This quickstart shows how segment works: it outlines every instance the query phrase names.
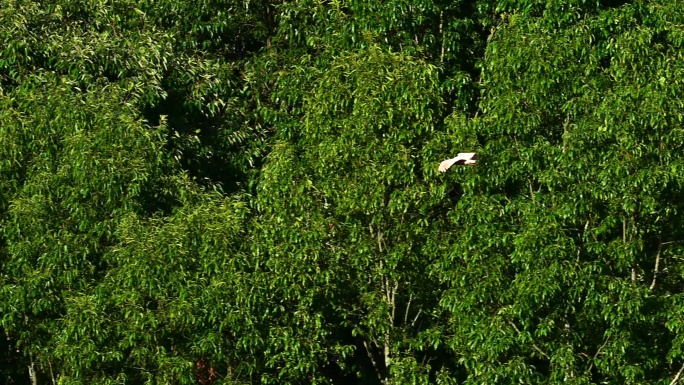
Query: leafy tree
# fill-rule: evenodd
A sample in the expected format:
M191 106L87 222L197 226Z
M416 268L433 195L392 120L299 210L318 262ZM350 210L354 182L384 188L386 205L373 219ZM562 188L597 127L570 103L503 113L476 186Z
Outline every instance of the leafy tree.
M8 383L54 383L303 384L314 383L419 384L540 383L675 384L683 375L681 230L682 148L681 58L683 14L681 1L549 0L443 1L238 1L234 0L103 2L68 0L45 2L29 0L0 3L0 360L0 377ZM445 175L436 174L438 161L465 149L480 153L478 167L453 168Z
M102 255L113 242L113 234L125 213L164 210L173 203L169 192L174 181L165 174L170 170L168 158L158 152L163 146L160 131L143 124L128 107L118 104L126 91L110 87L82 93L73 93L74 83L64 79L46 76L45 83L21 95L26 99L17 100L8 95L2 98L3 125L0 129L3 174L9 177L2 185L3 195L10 198L3 206L2 233L4 243L0 295L0 304L3 326L12 340L35 360L49 352L60 329L59 320L63 315L70 293L86 292L103 276L108 266ZM43 360L44 370L51 364Z
M364 376L376 375L382 383L427 382L432 354L429 344L421 338L421 333L436 322L434 308L439 286L425 279L424 271L434 256L424 251L427 243L443 231L443 221L429 222L425 217L444 206L441 198L444 187L425 182L435 172L429 155L420 150L434 130L433 124L440 111L438 72L434 66L372 46L360 52L343 56L322 75L304 104L304 121L296 136L277 145L265 164L256 202L261 215L257 227L257 248L268 255L267 266L277 278L277 286L289 312L302 320L287 338L296 341L269 344L282 347L283 369L297 373L313 356L317 363L355 364ZM343 349L340 357L318 354L320 344L330 345L334 352ZM345 360L345 350L356 349L354 361Z
M118 246L111 248L104 257L110 267L105 277L91 290L69 298L60 331L56 336L55 356L66 370L62 373L61 382L77 384L90 382L107 383L131 382L195 384L200 378L210 382L243 383L250 378L256 358L248 343L259 335L248 323L249 299L243 291L248 287L250 266L238 252L244 220L245 204L238 200L224 199L217 195L199 192L190 192L182 198L184 205L169 217L144 219L134 214L126 215L117 231Z
M469 372L468 383L671 383L681 365L678 335L679 258L681 230L680 200L682 139L680 133L682 109L676 97L682 90L676 77L681 40L672 28L682 13L669 5L637 3L586 15L560 30L548 29L552 21L560 23L563 15L547 11L540 18L516 14L506 18L488 46L483 72L482 116L462 128L483 144L484 159L475 177L455 175L465 188L465 195L450 215L457 227L451 253L437 266L443 281L451 287L440 302L453 316L448 343Z

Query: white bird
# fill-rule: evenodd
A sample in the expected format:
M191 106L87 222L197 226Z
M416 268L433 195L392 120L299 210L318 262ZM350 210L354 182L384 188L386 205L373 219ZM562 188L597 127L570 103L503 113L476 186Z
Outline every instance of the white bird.
M439 171L444 172L449 169L452 165L456 164L461 165L469 165L473 166L477 164L478 157L476 153L460 153L454 158L442 161L439 166Z

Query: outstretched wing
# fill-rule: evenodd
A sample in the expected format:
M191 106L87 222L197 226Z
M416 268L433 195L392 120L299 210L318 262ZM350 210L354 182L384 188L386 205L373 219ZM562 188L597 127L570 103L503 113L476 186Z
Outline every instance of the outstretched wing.
M451 166L459 160L459 159L457 156L456 158L448 159L441 162L439 166L439 170L440 172L444 172L448 170Z
M454 158L445 160L439 164L439 172L444 172L449 169L452 165L456 164L463 165L474 165L477 163L478 157L476 153L460 153Z

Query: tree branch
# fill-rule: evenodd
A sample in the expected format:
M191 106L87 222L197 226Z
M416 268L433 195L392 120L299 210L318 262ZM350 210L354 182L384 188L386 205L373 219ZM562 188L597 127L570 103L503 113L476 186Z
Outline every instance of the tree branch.
M682 372L684 372L684 365L682 365L682 366L679 371L678 371L673 379L670 384L671 385L675 385L679 382Z
M411 326L413 327L417 321L421 313L422 313L422 309L419 309L419 310L414 319L412 322Z
M533 185L532 180L531 178L528 178L529 191L532 202L532 203L536 203L535 197L533 189Z
M50 373L51 377L52 385L56 385L57 384L55 378L53 368L51 362L51 360L48 360L49 370L50 368Z
M659 237L659 242L657 254L654 269L653 277L651 285L650 284L649 290L653 290L656 284L657 277L659 269L659 265L661 257L662 245L663 245L662 241L662 237Z
M566 151L566 142L567 130L569 123L570 117L570 113L567 113L565 121L563 125L563 136L562 153L565 153Z
M441 35L441 41L442 39L441 46L440 63L444 63L445 45L445 39L443 27L443 11L440 11L440 17L439 32Z
M598 349L592 358L592 360L588 369L587 370L588 374L593 369L594 365L594 360L597 358L601 351L607 344L610 339L610 336L608 336L604 342Z
M623 244L626 245L627 243L627 233L626 235L627 229L627 221L625 217L623 216L622 230L623 236ZM634 282L636 281L636 261L632 261L631 274L631 281Z
M28 366L28 370L29 378L31 385L38 385L38 378L36 366L33 358L33 354L29 354L30 360L30 362Z
M374 369L378 378L381 383L383 382L383 378L382 377L381 372L371 352L368 346L367 341L363 341L363 344Z
M533 348L547 359L550 360L550 356L548 355L543 351L533 342L532 341L532 346ZM522 333L520 331L512 321L509 321L509 322L517 333L520 334Z
M413 297L412 293L410 293L409 299L407 303L406 308L404 320L404 325L407 325L407 321L409 313L410 306L412 301L412 297Z
M578 245L577 252L577 257L576 262L579 263L581 254L582 244L584 243L583 240L579 246ZM586 235L586 234L589 224L589 219L588 219L585 224L584 229L582 235L583 239Z

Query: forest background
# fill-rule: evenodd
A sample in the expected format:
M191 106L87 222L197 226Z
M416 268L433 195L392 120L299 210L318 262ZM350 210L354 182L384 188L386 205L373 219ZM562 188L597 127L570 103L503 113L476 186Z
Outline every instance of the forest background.
M677 384L684 370L684 99L684 1L550 0L116 0L3 0L0 9L0 383L15 384ZM480 153L479 165L437 173L438 163L464 150Z

